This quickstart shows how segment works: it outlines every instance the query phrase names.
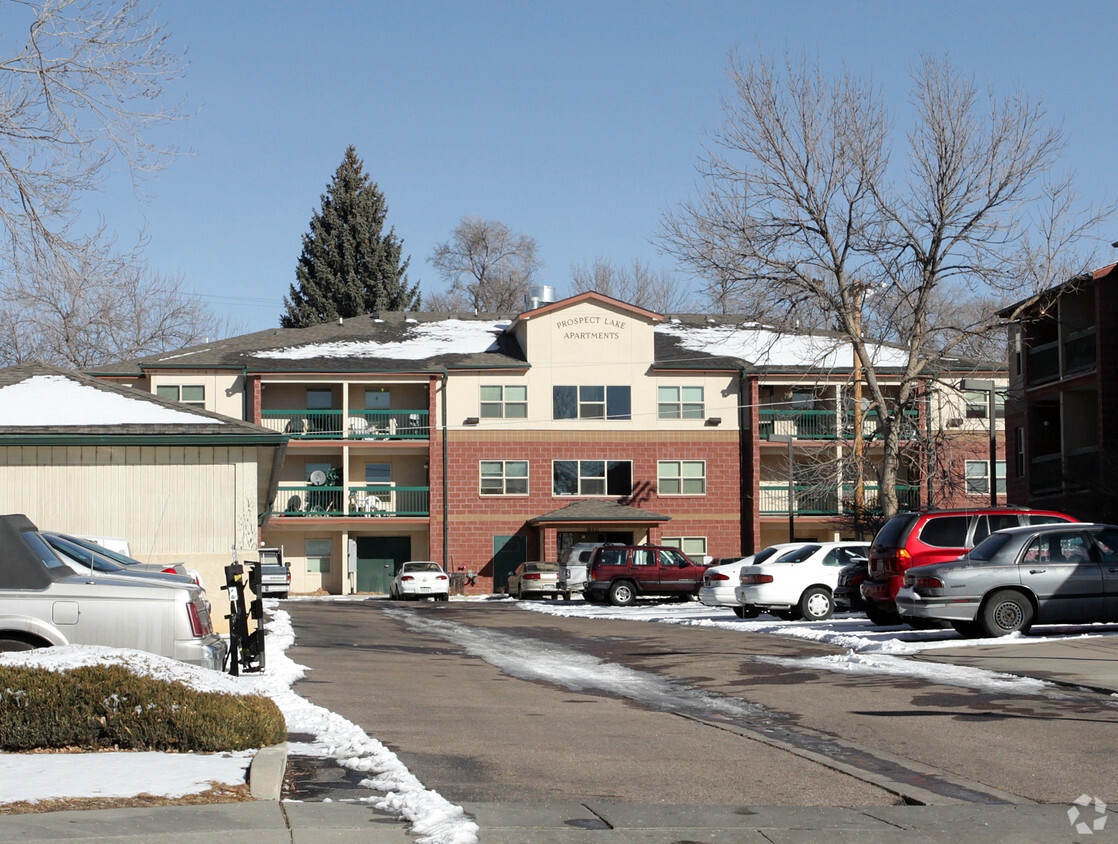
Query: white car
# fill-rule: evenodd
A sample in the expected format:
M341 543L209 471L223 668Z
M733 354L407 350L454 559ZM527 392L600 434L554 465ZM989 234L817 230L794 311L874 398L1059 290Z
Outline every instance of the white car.
M839 541L799 543L761 564L742 566L734 596L742 607L739 617L750 618L766 611L786 620L826 620L834 611L833 595L839 572L843 567L868 558L870 542Z
M698 599L703 605L713 607L729 607L740 617L744 617L743 608L736 597L735 592L739 582L739 572L743 565L760 564L784 548L799 547L795 544L772 545L753 555L742 557L718 558L704 575L702 585L698 594Z
M447 601L449 596L449 578L438 563L430 561L410 561L404 563L396 576L390 589L390 599L397 600L417 599L430 597L437 601Z

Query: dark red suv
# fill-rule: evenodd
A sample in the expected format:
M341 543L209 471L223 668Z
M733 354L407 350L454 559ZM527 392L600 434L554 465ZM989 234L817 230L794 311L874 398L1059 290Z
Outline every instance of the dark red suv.
M646 545L627 546L623 545L605 545L595 550L588 573L588 580L584 594L588 602L603 602L607 600L615 606L629 606L639 595L661 595L687 597L698 594L706 568L697 564L677 548Z
M870 550L867 576L860 588L866 607L867 616L876 624L897 624L901 621L895 605L895 598L902 584L905 571L911 567L955 560L995 530L1022 525L1076 522L1075 518L1059 512L1008 507L958 510L936 510L900 513L891 518L876 535Z

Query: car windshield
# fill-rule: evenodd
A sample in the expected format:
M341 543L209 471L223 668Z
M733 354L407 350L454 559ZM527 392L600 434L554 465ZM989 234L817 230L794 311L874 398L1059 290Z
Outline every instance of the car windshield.
M67 535L56 535L58 539L62 539L72 544L86 549L104 557L109 561L118 567L125 566L141 565L140 561L137 560L106 548L94 542Z
M69 541L61 536L49 535L44 537L49 545L56 551L84 567L103 573L118 572L121 567L113 564L98 553Z
M991 559L1012 539L1012 535L995 533L990 535L976 546L965 556L973 560L986 561Z
M800 548L791 550L777 559L776 562L783 563L797 563L802 562L807 559L820 550L820 545L807 545Z
M895 515L884 525L873 540L873 546L883 548L894 548L903 546L905 533L912 526L919 516L915 512Z
M421 563L406 563L403 567L405 571L413 572L422 571L440 572L441 568L437 563L431 562L425 562Z
M525 571L532 572L555 572L559 569L557 565L545 563L537 563L533 564L526 564Z
M777 554L779 549L773 546L770 546L757 553L751 563L755 565L764 563Z
M62 567L66 564L59 557L37 532L31 531L22 531L23 538L27 544L36 555L45 567L52 569Z

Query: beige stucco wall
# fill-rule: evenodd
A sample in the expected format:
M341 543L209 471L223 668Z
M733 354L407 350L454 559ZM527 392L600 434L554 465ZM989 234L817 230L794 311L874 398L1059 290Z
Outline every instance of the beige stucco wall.
M157 395L159 386L203 386L205 390L205 409L237 419L243 419L245 415L244 386L244 376L223 372L181 372L152 374L150 378L150 392Z
M42 529L126 539L136 560L158 563L180 562L201 573L211 602L215 626L224 629L224 566L231 562L235 545L240 560L256 559L258 500L256 447L96 446L0 447L0 505L5 513L23 513Z
M447 384L448 425L459 428L467 417L480 417L480 386L485 385L527 385L528 420L481 419L480 426L528 426L535 430L569 430L574 424L581 430L692 430L703 425L706 418L718 417L722 428L737 428L737 401L736 378L725 374L675 372L655 375L650 371L654 358L654 323L632 312L595 302L587 302L534 316L523 315L514 332L532 364L529 372L454 374ZM558 385L593 386L631 385L631 420L553 420L553 387ZM657 408L658 386L704 386L704 419L660 420Z

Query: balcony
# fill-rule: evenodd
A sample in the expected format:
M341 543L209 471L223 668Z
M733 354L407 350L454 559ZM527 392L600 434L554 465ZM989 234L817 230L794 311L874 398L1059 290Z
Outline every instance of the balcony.
M429 487L411 487L376 485L325 486L305 484L295 485L279 485L271 511L272 515L291 517L429 517Z
M845 505L854 499L854 485L843 486L840 496L838 487L829 488L811 485L797 485L793 489L797 515L839 515L847 510ZM788 514L789 495L788 484L761 484L759 512L763 515ZM918 509L920 504L920 486L896 485L898 505L901 509ZM875 485L864 485L864 508L875 508L879 506L879 488Z
M853 411L846 413L841 433L838 428L839 415L833 410L759 410L760 439L767 440L774 434L807 440L853 439L855 422ZM867 438L873 435L878 426L876 410L864 413L861 423L863 437ZM912 432L916 431L918 411L905 411L905 418L911 425Z
M303 409L261 410L261 425L274 431L287 433L294 439L353 439L366 441L385 440L429 440L428 410L350 410L344 420L342 410L330 409Z

